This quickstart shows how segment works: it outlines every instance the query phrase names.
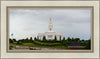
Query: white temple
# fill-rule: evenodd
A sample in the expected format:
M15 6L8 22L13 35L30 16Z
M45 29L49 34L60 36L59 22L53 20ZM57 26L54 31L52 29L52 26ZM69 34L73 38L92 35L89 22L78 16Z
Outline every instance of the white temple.
M61 33L56 33L53 29L53 25L51 21L51 17L50 19L49 26L48 27L48 31L44 33L38 33L38 38L41 40L43 40L44 35L46 38L46 40L54 40L55 38L56 35L57 40L60 40L61 37L61 41L63 37Z

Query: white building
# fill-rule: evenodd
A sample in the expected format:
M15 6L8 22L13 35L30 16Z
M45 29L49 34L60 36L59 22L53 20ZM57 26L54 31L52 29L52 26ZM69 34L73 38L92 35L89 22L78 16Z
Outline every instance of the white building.
M44 33L38 33L38 38L41 40L43 40L44 35L46 38L46 40L54 40L55 38L56 35L57 40L60 40L61 37L61 41L63 37L61 33L56 33L53 29L53 25L51 21L51 17L50 19L49 26L48 27L48 31Z

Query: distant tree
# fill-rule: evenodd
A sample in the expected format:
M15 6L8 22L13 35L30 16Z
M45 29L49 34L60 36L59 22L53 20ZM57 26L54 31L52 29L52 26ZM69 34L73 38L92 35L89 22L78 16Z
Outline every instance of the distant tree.
M25 39L28 40L28 38Z
M71 38L69 36L67 39L68 42L71 42Z
M13 42L15 44L17 44L17 41L14 37Z
M86 40L81 40L81 43L84 43L85 41Z
M34 37L34 40L37 41L37 39L38 38Z
M75 38L75 42L80 42L80 39L79 38Z
M84 41L86 40L81 40Z
M60 42L61 40L61 35L60 37Z
M65 41L65 37L63 37L63 41Z
M29 41L27 37L25 41L27 44Z
M19 44L19 39L17 42L18 46Z
M21 40L18 40L17 43L17 45L21 45L22 44Z
M72 36L71 42L70 40L71 43L76 41L75 40Z
M91 49L91 40L87 40L86 47L86 49Z
M31 36L30 39L30 43L34 42L33 41Z
M57 37L55 35L54 41L57 41Z
M32 37L30 37L30 40L32 40Z
M16 42L16 39L13 39L13 42Z
M44 35L43 37L43 41L46 41L46 37Z
M75 38L72 37L71 42L75 42Z
M72 41L72 40L69 36L67 39L67 44L69 45Z
M9 42L12 43L13 43L13 40L10 38L9 37Z
M24 43L25 43L25 39L22 39L21 42Z
M66 42L65 37L63 37L62 44L65 45L67 44L67 40Z

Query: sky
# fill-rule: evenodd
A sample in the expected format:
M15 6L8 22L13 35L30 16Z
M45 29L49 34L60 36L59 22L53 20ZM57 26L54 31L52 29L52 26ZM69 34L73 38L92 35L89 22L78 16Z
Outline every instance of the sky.
M58 33L62 33L63 34L63 38L64 36L67 40L68 37L78 38L86 40L90 39L91 25L90 26L91 22L91 10L89 9L9 9L9 28L10 26L9 31L9 37L12 38L16 38L17 40L22 39L28 38L33 37L31 38L37 37L38 33L43 33L47 31L48 31L48 27L50 20L51 17L53 25L53 30ZM13 36L10 35L13 33Z

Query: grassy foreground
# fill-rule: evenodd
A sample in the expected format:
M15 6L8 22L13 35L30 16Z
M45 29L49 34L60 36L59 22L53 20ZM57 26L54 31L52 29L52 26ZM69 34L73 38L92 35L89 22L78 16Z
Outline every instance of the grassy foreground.
M31 39L25 38L27 39L20 39L18 40L14 39L10 39L9 37L9 41L10 45L9 48L11 49L15 46L26 46L34 48L39 48L37 47L41 48L39 47L49 48L53 48L62 49L66 49L66 50L71 48L68 48L69 45L73 43L80 43L78 44L82 45L82 49L85 50L90 50L91 48L91 39L87 40L80 40L80 38L72 38L68 37L66 40L65 37L61 40L60 38L59 42L55 36L55 39L53 40L46 40L45 36L43 39L44 40L39 40L39 39L35 37L33 41L32 37L29 38ZM11 48L11 46L12 46L12 47Z
M14 45L17 46L15 45L20 46L25 46L34 47L38 47L51 48L64 49L68 49L67 46L65 46L60 43L47 43L36 41L33 43L23 43L19 45L10 43L10 45Z

